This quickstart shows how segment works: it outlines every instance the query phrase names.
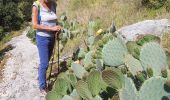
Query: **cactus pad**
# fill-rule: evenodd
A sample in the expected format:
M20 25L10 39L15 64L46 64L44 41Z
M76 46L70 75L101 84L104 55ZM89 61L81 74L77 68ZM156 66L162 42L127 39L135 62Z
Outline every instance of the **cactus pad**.
M61 99L64 100L73 100L70 96L66 95Z
M154 76L161 75L161 69L165 68L167 67L166 56L164 51L160 46L158 43L154 42L150 42L150 43L145 44L142 48L140 55L140 60L142 64L145 69L145 70L149 67L151 67L153 70L153 74Z
M92 94L91 93L89 89L88 88L88 84L85 82L81 80L77 82L76 87L77 92L83 99L92 100L93 100Z
M88 77L87 76L87 81L89 89L94 97L95 95L96 97L97 93L98 95L101 90L102 88L101 84L102 86L101 82L102 84L101 80L102 82L102 76L100 72L95 70L91 72L90 73Z
M61 100L62 98L62 96L57 94L55 91L49 91L46 96L46 98L45 96L46 100Z
M116 38L112 40L111 40L106 44L104 46L102 52L102 57L104 61L104 64L110 66L118 66L124 63L123 59L126 54L127 54L127 50L126 46L121 39L117 38Z
M78 78L82 78L85 73L87 72L84 67L79 64L73 63L72 63L71 67L73 70L75 74Z
M124 86L124 77L120 70L116 69L107 69L102 72L102 77L105 82L106 83L111 87L115 89L119 89L122 88L123 84Z
M66 80L62 78L58 78L55 82L53 87L53 91L54 91L60 95L66 95L68 87L68 84Z
M123 89L119 91L119 96L120 100L138 100L138 96L136 88L131 78L125 77L125 84L123 88L121 88Z
M145 81L141 88L139 92L139 100L162 100L160 99L164 96L166 96L169 94L164 90L164 86L166 79L165 79L161 77L157 76L158 77L153 77Z
M125 64L128 68L130 72L134 75L136 75L137 72L142 71L143 71L143 68L139 60L135 59L132 55L128 54L127 56L126 54L125 60Z

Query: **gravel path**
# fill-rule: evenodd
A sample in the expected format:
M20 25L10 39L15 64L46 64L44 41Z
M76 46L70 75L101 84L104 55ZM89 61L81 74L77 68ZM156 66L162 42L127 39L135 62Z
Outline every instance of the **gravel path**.
M30 40L26 35L26 34L29 29L28 27L21 35L14 38L8 43L6 44L12 44L13 47L14 45L14 49L8 52L7 51L7 55L10 55L10 57L4 67L3 74L4 76L2 84L1 82L0 85L0 100L45 100L43 96L40 96L39 90L38 87L38 82L37 78L38 74L38 64L39 60L37 48L34 44L32 44Z

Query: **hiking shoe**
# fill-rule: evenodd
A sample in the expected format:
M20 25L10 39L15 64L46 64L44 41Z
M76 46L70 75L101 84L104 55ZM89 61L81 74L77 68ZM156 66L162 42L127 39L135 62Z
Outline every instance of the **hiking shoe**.
M46 93L50 91L46 88L44 89L40 89L40 96L46 97L45 96L48 94Z
M45 97L47 94L48 93L44 90L40 90L40 95L41 97Z

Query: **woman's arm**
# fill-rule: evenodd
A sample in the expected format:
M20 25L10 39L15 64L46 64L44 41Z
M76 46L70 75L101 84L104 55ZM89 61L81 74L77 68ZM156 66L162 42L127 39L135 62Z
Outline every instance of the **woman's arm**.
M40 25L38 23L38 11L36 7L34 5L32 8L32 25L34 29L42 30L51 31L60 31L61 29L61 27L60 26L56 26L52 27Z

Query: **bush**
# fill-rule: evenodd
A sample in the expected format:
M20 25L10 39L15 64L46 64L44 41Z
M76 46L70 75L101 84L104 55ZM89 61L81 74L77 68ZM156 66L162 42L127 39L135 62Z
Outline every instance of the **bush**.
M30 21L31 19L31 15L32 3L34 1L32 0L28 1L23 1L18 4L18 7L21 13L22 17L25 21ZM31 3L30 1L31 1L32 1Z
M151 8L157 9L163 6L167 3L167 0L142 0L142 3L143 5L148 7Z
M2 26L0 26L0 40L4 37L5 33L4 35L4 30Z
M1 19L0 25L5 28L3 29L6 31L16 30L19 29L21 25L23 22L22 18L21 17L18 12L18 6L17 4L13 2L9 2L8 4L4 5L1 4L0 7L0 13L1 11L0 16L0 21Z
M28 36L35 44L36 36L36 30L35 30L32 28L31 27L27 34L27 38Z

